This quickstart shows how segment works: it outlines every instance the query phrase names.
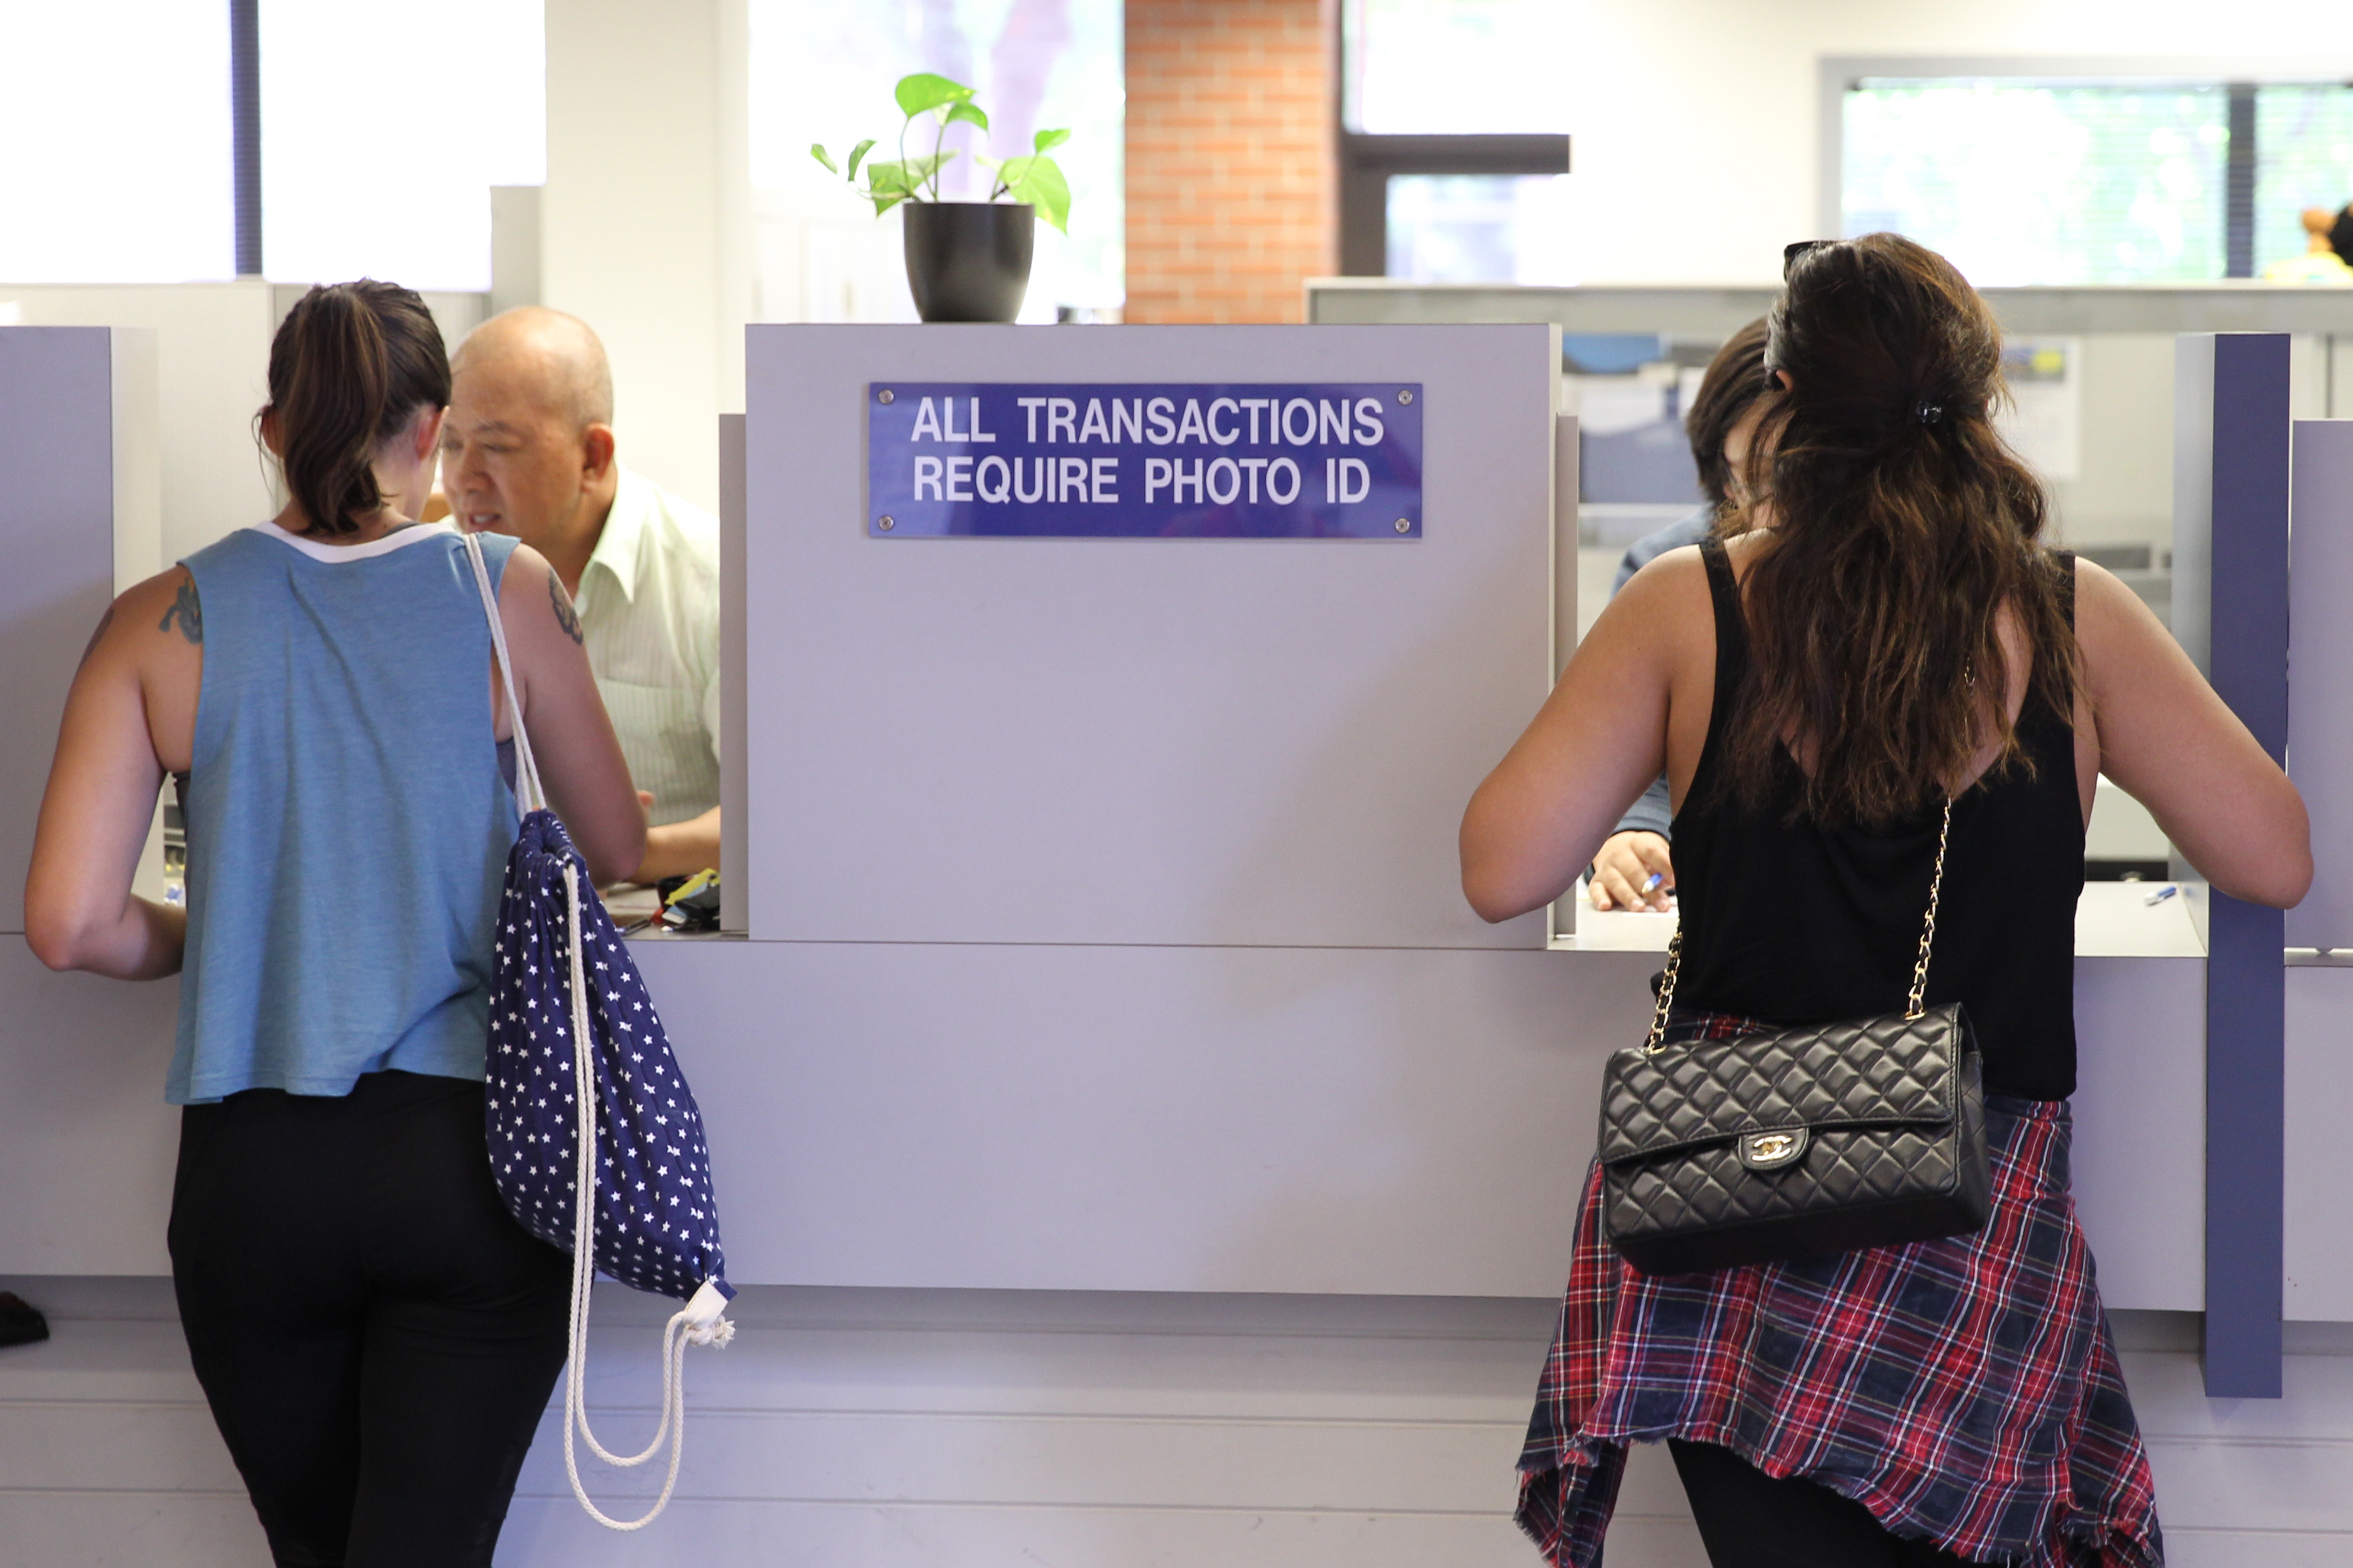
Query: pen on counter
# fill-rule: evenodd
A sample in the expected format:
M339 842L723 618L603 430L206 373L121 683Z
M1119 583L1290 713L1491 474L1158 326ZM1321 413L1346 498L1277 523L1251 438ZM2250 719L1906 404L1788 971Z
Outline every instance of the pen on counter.
M1663 876L1660 873L1654 872L1650 875L1642 885L1641 891L1643 895L1647 895L1657 889L1662 883Z
M2178 885L2168 884L2145 896L2143 901L2146 906L2153 907L2176 895L2179 891Z

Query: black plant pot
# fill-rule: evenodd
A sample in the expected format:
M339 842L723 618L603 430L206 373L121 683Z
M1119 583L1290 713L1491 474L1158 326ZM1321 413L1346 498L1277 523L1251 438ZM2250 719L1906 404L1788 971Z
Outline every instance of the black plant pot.
M918 315L926 322L1011 322L1016 319L1026 293L1033 255L1035 208L1026 204L910 202L902 205L905 265Z

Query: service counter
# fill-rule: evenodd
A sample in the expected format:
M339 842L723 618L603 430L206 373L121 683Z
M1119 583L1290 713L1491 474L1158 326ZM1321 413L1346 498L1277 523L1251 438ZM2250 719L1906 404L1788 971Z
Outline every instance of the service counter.
M1665 922L1639 915L1481 923L1460 899L1453 837L1467 795L1535 710L1575 629L1575 433L1558 421L1556 326L1150 329L759 326L750 330L747 415L727 438L727 933L632 944L709 1121L733 1279L749 1284L1548 1297L1563 1279L1604 1056L1641 1037ZM2094 886L2080 909L2077 1190L2112 1306L2195 1310L2206 1304L2207 958L2201 889L2151 907L2146 885ZM0 1275L162 1273L175 1116L160 1101L176 991L46 973L18 941L0 949ZM113 491L91 481L73 506L0 517L13 560L80 553L69 582L0 581L15 790L36 784L73 658L111 582ZM2289 1209L2287 1289L2295 1316L2353 1319L2346 1203L2333 1172ZM985 433L1010 483L1033 461L1088 496L976 521L948 493ZM1267 480L1288 457L1308 520L1219 508L1219 454ZM2352 973L2317 965L2289 971L2289 1016L2315 1037L2353 1014ZM1236 437L1162 457L1145 423L1154 399L1236 404L1204 426ZM1126 504L1192 455L1207 493L1156 515ZM1238 433L1253 387L1272 422L1304 404L1315 429L1288 445ZM32 816L19 795L5 802L5 869L20 874ZM2291 1063L2293 1119L2346 1100ZM1103 444L1080 439L1096 395L1131 408L1107 411ZM1355 442L1364 400L1378 400L1383 440ZM0 494L45 458L14 444ZM941 468L889 469L902 438ZM1051 451L1057 398L1069 399L1068 452ZM1322 411L1346 402L1350 443Z

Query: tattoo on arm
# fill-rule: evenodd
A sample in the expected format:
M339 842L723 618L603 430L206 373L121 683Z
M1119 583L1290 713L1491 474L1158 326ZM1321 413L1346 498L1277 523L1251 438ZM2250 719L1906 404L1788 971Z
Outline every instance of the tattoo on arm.
M201 605L193 579L180 584L174 603L165 612L158 626L158 631L170 630L176 616L181 633L190 645L202 645L204 638Z
M77 668L86 664L111 626L114 616L114 607L110 605L88 641Z
M551 569L547 580L553 611L561 629L577 645L585 644L585 637L575 607L555 573Z

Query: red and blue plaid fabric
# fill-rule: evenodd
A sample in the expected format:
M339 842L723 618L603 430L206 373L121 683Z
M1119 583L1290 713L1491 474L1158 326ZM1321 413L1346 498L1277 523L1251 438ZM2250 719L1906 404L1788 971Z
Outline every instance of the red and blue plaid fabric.
M1929 1541L1963 1558L2038 1568L2158 1568L2163 1560L2153 1485L2068 1188L2069 1112L2064 1103L1988 1097L1994 1205L1988 1225L1971 1236L1700 1274L1645 1277L1625 1265L1602 1237L1599 1166L1587 1181L1568 1285L1522 1458L1518 1521L1557 1568L1597 1568L1629 1444L1673 1437L1724 1446L1773 1477L1799 1475L1860 1501L1894 1534ZM1669 1038L1725 1038L1761 1027L1750 1019L1699 1014L1678 1021Z

